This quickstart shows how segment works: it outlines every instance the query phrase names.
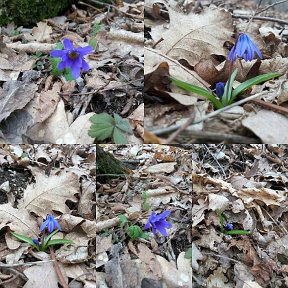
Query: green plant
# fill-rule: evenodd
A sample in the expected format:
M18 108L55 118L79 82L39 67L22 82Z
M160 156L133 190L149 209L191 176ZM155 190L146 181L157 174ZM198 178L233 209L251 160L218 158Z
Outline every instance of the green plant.
M150 209L150 206L148 202L147 203L148 195L146 191L144 191L141 196L143 203L143 208L146 212L147 211Z
M128 140L126 139L125 134L132 134L133 132L128 122L122 118L117 114L114 113L113 117L106 113L94 114L89 120L93 123L92 124L87 134L91 137L101 141L106 139L111 138L115 144L127 144Z
M247 235L251 234L251 232L246 230L239 230L233 229L228 231L225 229L223 228L225 227L224 223L224 219L219 208L216 209L218 210L216 210L218 218L219 218L220 226L221 233L228 235ZM229 228L229 225L225 225L228 226ZM192 254L192 251L191 252Z
M187 91L192 92L204 97L210 101L211 101L214 106L218 109L220 109L226 106L230 105L235 101L237 96L242 92L254 85L273 79L273 78L281 76L281 73L271 73L260 75L245 81L239 85L233 90L232 87L234 81L238 71L237 67L231 75L225 86L223 96L218 99L216 95L204 88L194 85L185 82L172 77L168 77L175 85Z
M136 225L132 225L125 215L121 214L122 215L118 215L118 217L120 221L120 229L128 235L131 239L132 240L136 240L134 239L141 238L147 240L149 239L148 235L144 232L140 226Z

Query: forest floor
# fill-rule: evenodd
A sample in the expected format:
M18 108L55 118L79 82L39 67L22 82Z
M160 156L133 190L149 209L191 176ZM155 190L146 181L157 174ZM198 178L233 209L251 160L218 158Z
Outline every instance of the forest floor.
M287 194L288 172L288 147L284 145L234 145L195 145L192 149L193 172L192 177L193 186L192 217L192 251L193 287L244 287L248 288L263 287L288 287L288 245L288 209Z
M139 145L135 146L127 145L115 146L105 145L105 150L109 151L118 159L128 166L124 175L97 175L96 210L96 275L97 287L153 288L162 287L192 287L191 247L192 243L191 233L192 217L191 153L191 149L184 149L170 146L154 145ZM170 213L166 220L173 226L166 230L167 236L160 234L158 230L156 234L151 233L151 229L143 229L152 212L169 214Z

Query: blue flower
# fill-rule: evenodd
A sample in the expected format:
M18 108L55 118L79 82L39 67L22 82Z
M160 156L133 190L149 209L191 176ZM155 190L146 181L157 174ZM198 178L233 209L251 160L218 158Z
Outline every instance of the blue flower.
M228 222L225 226L228 228L226 229L232 230L233 228L233 224L229 223Z
M168 210L160 214L157 214L153 211L151 215L148 220L148 221L144 227L144 229L146 229L150 228L151 225L152 227L152 231L155 237L156 235L156 230L158 230L163 236L167 236L166 228L171 228L172 226L172 224L166 221L165 218L170 215L171 211Z
M60 231L61 231L61 227L57 220L50 214L48 214L46 219L43 223L40 228L40 232L42 232L47 226L47 228L50 234L53 230L58 229Z
M38 239L35 238L33 239L32 240L35 245L39 245L40 244L38 240Z
M221 99L222 95L223 97L225 84L224 82L217 82L215 86L216 86L216 92L217 96Z
M65 38L63 41L65 49L63 50L53 50L50 52L50 56L55 57L61 57L62 61L58 64L58 69L61 70L68 67L71 68L71 73L75 80L79 77L81 67L84 71L88 71L90 68L88 64L83 58L83 56L92 52L93 48L93 47L90 46L74 48L70 40Z
M240 58L244 58L245 61L252 61L254 58L255 51L258 55L260 59L262 59L262 55L260 51L253 41L249 38L249 36L241 32L235 44L231 50L228 57L229 60L234 62L236 60L237 56Z

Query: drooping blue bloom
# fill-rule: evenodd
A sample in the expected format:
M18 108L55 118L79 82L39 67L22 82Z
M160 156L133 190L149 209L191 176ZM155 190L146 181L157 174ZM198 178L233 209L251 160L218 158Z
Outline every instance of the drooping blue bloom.
M49 233L50 233L54 230L59 229L57 230L61 231L61 227L57 220L52 216L54 215L48 214L46 219L43 223L40 228L40 232L41 232L47 227Z
M93 48L93 47L90 46L74 48L72 42L71 44L70 40L65 38L63 41L65 49L63 50L53 50L50 52L50 56L55 57L61 57L62 61L59 63L57 69L62 70L67 67L71 68L71 73L75 80L79 77L81 68L85 71L88 71L90 68L88 64L83 58L83 56L88 54L92 52Z
M166 228L171 228L172 226L172 224L166 221L165 218L169 216L171 212L172 211L167 210L167 211L162 212L164 213L157 214L153 211L151 215L148 220L148 221L144 227L144 229L146 229L150 228L151 225L152 227L152 231L155 237L156 235L156 230L158 230L163 236L167 236Z
M38 240L39 239L34 238L34 239L31 240L33 241L35 245L39 245L40 244Z
M224 82L217 82L215 86L216 86L216 92L217 96L221 99L222 95L223 97L225 84Z
M227 224L225 226L228 228L226 229L232 230L233 228L233 224L229 223L225 223Z
M245 61L252 61L254 58L254 53L256 52L260 59L262 59L262 55L260 51L253 41L249 38L249 36L241 32L235 44L231 50L229 54L228 59L233 62L236 60L237 56L240 58L244 58Z

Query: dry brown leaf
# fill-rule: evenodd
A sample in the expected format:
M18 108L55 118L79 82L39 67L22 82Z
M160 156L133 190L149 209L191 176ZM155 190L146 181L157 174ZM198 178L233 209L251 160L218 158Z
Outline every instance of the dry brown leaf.
M0 122L4 119L5 119L15 110L23 108L34 96L34 94L37 88L37 84L27 84L20 81L9 81L5 83L4 83L2 92L0 96Z
M33 212L42 217L45 218L47 214L54 210L63 213L69 213L70 210L66 204L66 201L69 200L75 202L77 201L75 194L79 193L79 180L77 175L71 172L62 172L62 173L48 177L45 175L40 173L36 173L35 178L36 184L32 184L28 185L24 192L23 202L20 204L20 208L24 208L31 212Z
M1 220L0 225L0 230L4 227L8 226L11 230L17 233L22 234L29 237L36 237L34 236L38 234L38 228L39 230L38 224L35 218L30 215L27 210L22 208L18 209L13 208L11 204L7 203L8 204L4 204L0 205L0 216ZM21 242L17 242L19 243L18 248L21 244Z
M26 288L43 287L44 282L46 288L53 288L58 287L58 278L52 262L45 263L41 263L41 264L26 268L23 272L26 276L29 279L23 287L24 288ZM67 277L65 277L65 273L64 275L65 279L66 278L66 281L68 281Z
M261 139L263 143L283 143L288 144L288 133L287 135L288 127L288 119L286 116L267 110L259 110L256 114L242 120L242 125L250 130Z
M35 40L37 40L37 42L44 42L49 39L50 39L50 35L52 32L52 27L48 26L46 22L38 22L37 25L37 27L35 27L32 29L32 33L34 37Z
M163 33L162 37L164 40L157 45L156 48L166 55L177 60L184 59L192 66L199 62L203 58L207 58L212 54L223 55L227 55L228 51L223 48L223 43L231 38L233 29L232 22L232 17L230 13L224 10L216 9L206 9L200 14L195 14L191 13L187 15L181 12L170 9L168 9L170 20L170 25L168 30Z
M145 173L173 173L171 172L175 171L175 164L176 166L177 162L170 162L168 163L161 163L151 166L144 170Z

